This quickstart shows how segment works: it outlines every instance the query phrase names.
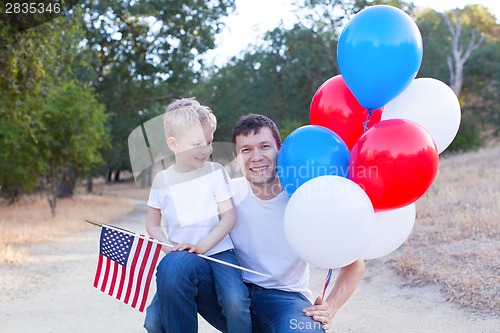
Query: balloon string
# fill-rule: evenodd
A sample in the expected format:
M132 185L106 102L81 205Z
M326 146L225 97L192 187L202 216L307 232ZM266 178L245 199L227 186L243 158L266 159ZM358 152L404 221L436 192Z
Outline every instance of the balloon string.
M367 111L368 111L367 119L363 123L364 132L366 132L368 129L368 125L371 119L372 115L372 111L368 109Z
M325 293L330 282L332 274L332 269L329 269L328 273L327 274L323 290L322 296L322 300L324 300Z

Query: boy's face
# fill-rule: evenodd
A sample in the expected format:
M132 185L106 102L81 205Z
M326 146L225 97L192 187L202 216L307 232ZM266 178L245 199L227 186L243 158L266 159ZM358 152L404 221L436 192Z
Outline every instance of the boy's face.
M185 130L179 135L175 137L169 137L167 141L169 148L175 153L176 161L176 167L178 171L186 172L203 167L204 164L213 152L212 144L214 132L209 126L201 126L199 127L195 127Z
M248 136L240 135L235 138L236 152L236 161L246 179L251 183L255 185L261 185L270 183L276 179L276 163L279 150L271 130L267 127L263 127L258 134L250 133Z

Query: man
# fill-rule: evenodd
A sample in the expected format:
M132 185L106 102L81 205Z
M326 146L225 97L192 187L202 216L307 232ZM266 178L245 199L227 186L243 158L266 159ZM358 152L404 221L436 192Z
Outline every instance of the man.
M253 329L254 332L321 332L330 328L333 317L354 291L364 272L364 263L360 260L342 268L331 292L324 302L319 296L311 305L311 293L308 288L309 272L308 265L293 252L286 240L283 224L283 216L288 199L279 182L276 172L276 163L281 143L277 127L268 117L251 114L241 118L234 127L232 137L235 148L236 161L244 177L232 181L237 218L236 226L231 233L238 260L242 266L271 275L270 279L243 272L243 278L249 288ZM148 332L163 332L160 323L169 323L169 331L197 332L197 311L218 330L226 331L224 315L218 305L210 268L204 259L183 251L167 256L161 261L157 271L157 294L147 312L145 326Z

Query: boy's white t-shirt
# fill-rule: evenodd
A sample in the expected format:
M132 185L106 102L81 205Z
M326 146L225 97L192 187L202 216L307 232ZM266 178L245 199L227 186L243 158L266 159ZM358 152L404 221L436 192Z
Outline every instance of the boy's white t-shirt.
M186 173L180 173L174 170L173 166L157 173L152 185L147 205L153 208L160 209L169 240L175 244L187 243L196 244L209 234L212 229L219 223L219 213L217 203L225 201L232 197L228 182L229 178L223 167L219 164L207 162L203 167ZM230 238L227 234L223 239L205 254L210 255L234 248Z
M301 293L312 302L312 294L308 287L309 279L309 268L307 263L294 253L286 238L284 228L284 214L289 198L285 192L270 200L261 200L253 193L247 180L243 177L231 180L231 189L234 195L233 199L236 207L236 225L230 234L234 245L237 258L242 266L259 272L269 274L272 278L267 278L243 271L242 273L244 281L258 285L264 288L276 289Z

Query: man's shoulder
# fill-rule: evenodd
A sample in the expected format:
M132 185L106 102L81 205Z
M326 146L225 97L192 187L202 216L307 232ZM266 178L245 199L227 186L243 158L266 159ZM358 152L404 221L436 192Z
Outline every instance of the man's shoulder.
M230 181L231 187L238 188L247 188L248 186L248 180L244 177L238 177L236 178L232 178Z
M239 178L234 178L230 180L230 185L231 191L233 194L233 198L235 201L235 203L239 203L244 200L244 198L248 195L249 189L248 181L246 178L242 177L237 177Z

